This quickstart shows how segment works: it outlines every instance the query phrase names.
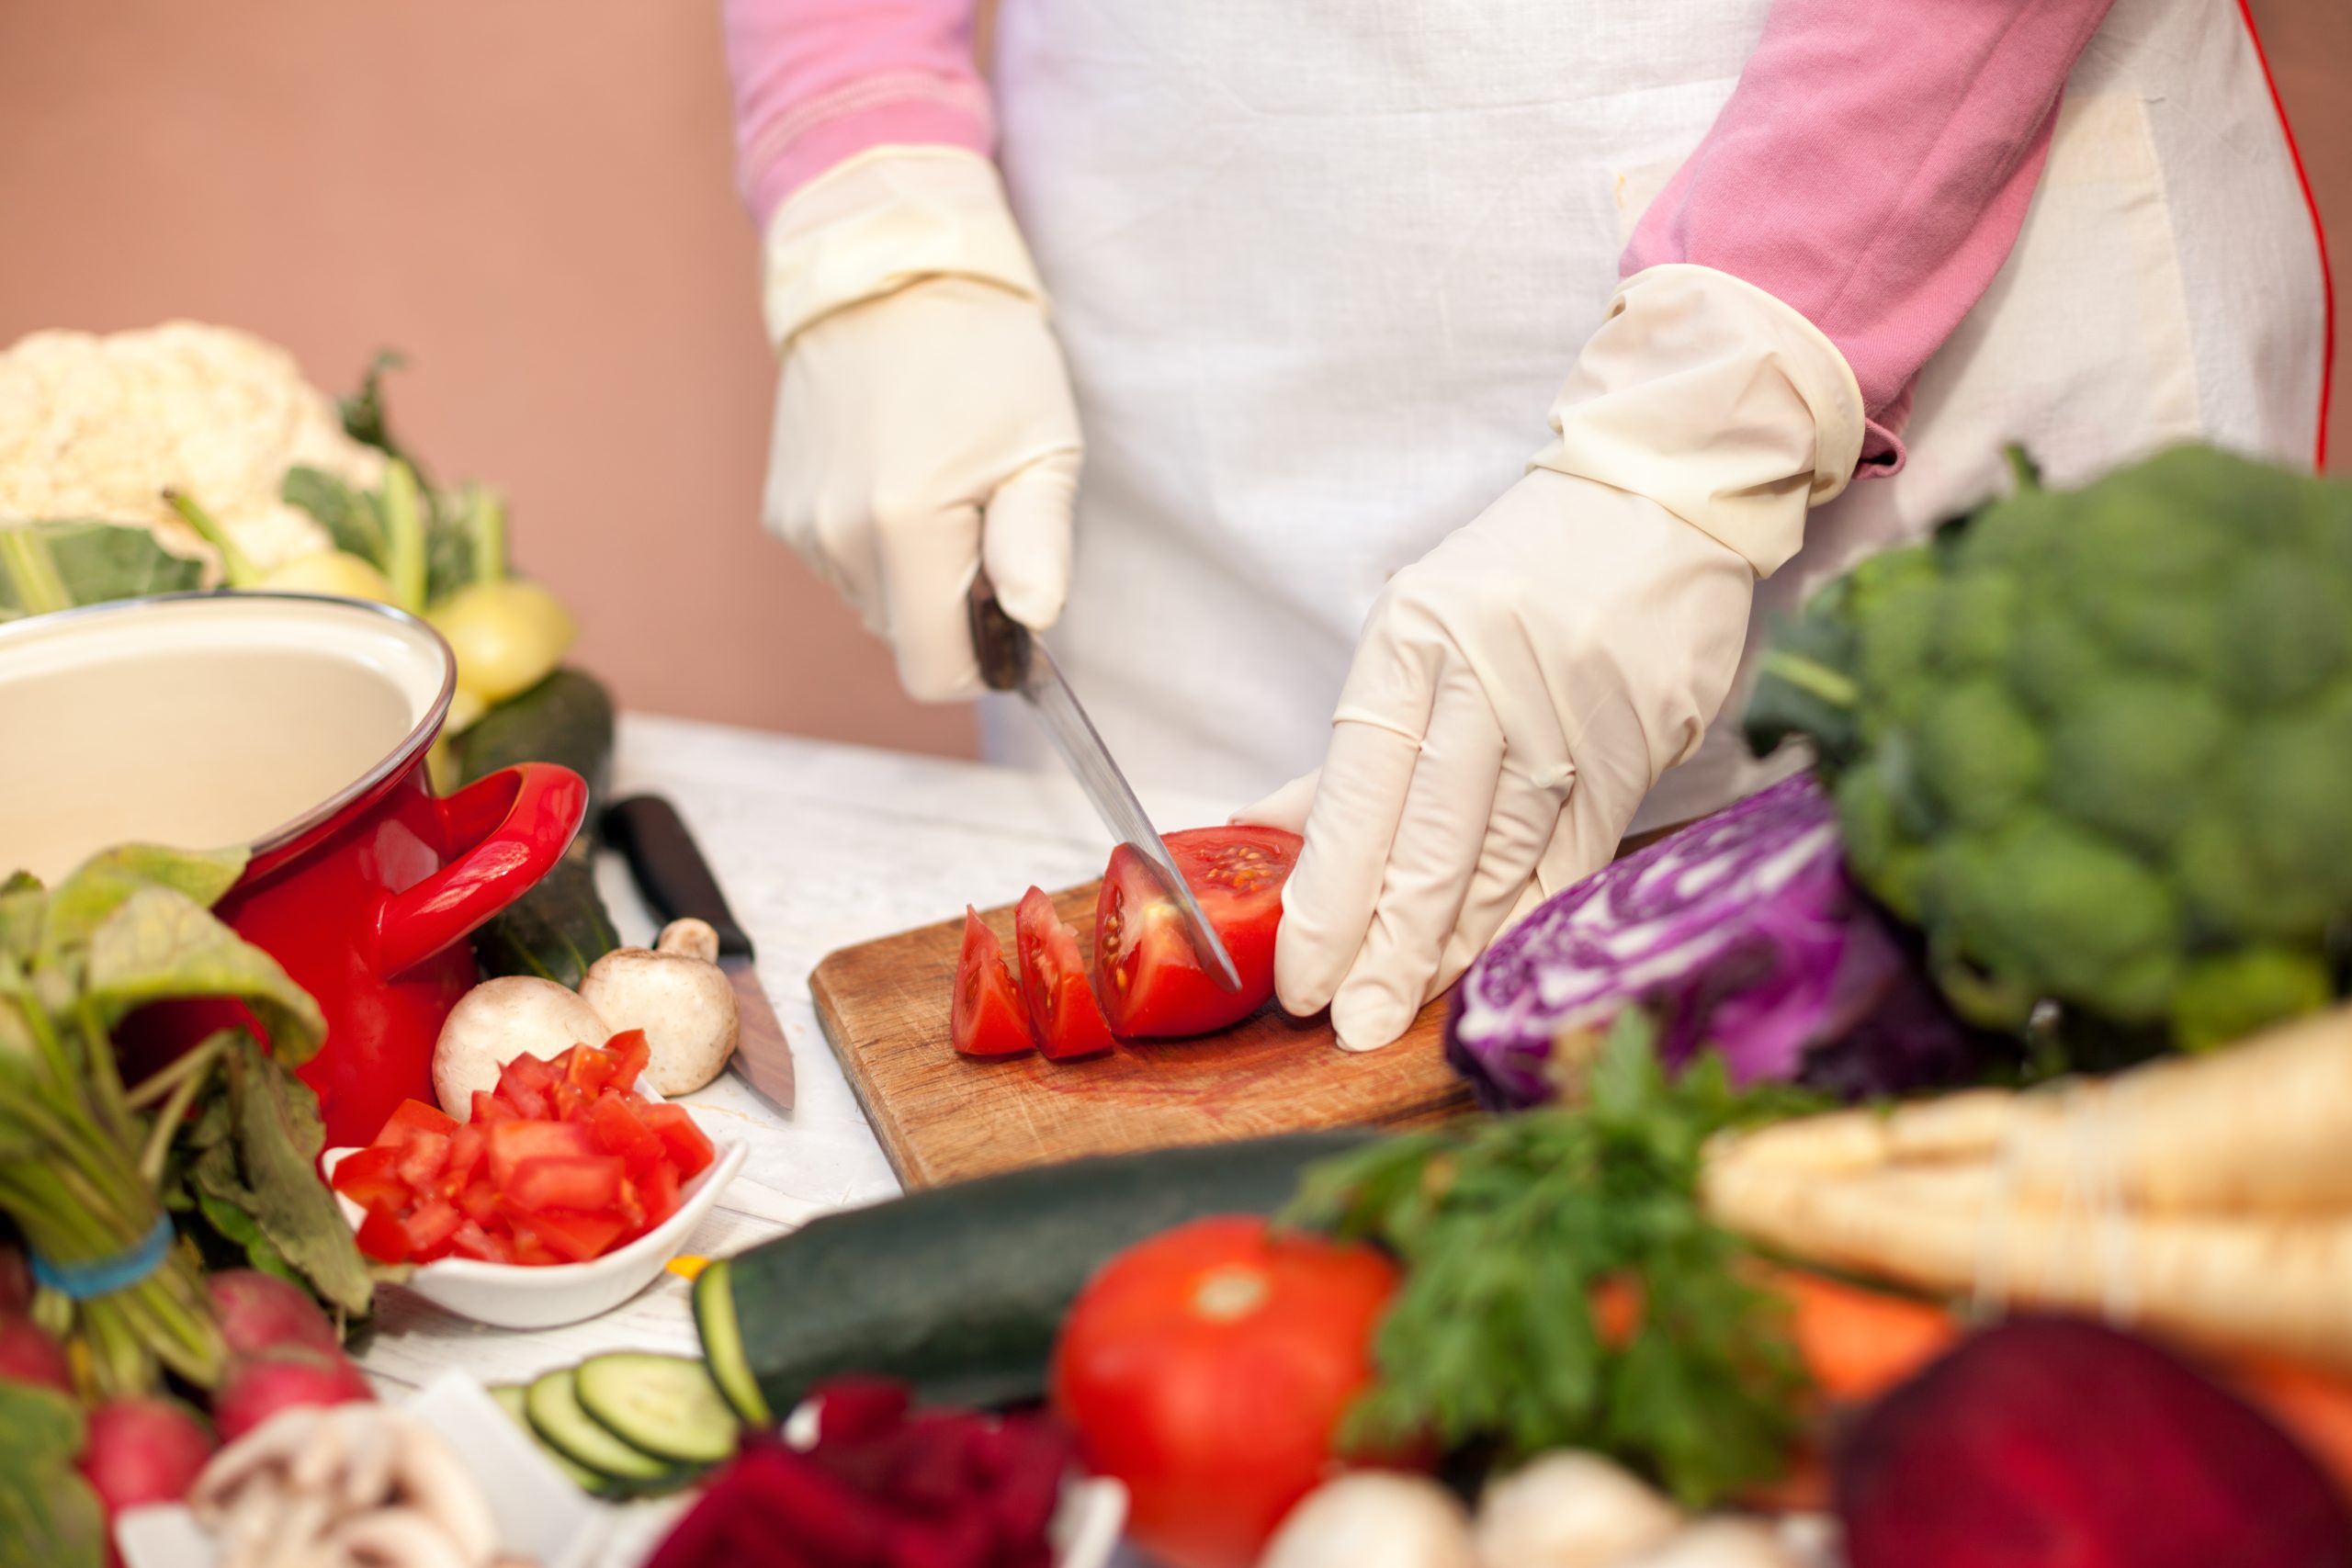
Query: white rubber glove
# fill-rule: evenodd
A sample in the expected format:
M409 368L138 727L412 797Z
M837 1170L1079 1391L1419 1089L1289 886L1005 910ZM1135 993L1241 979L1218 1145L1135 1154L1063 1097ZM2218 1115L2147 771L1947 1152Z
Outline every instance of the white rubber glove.
M1360 1051L1389 1044L1512 918L1606 863L1651 784L1695 749L1724 698L1739 660L1755 579L1782 564L1802 543L1804 510L1841 491L1859 455L1864 419L1856 379L1835 346L1799 313L1756 288L1709 268L1671 265L1627 279L1554 406L1555 441L1496 503L1391 581L1369 616L1338 708L1325 765L1239 817L1302 829L1307 841L1285 891L1275 976L1284 1009L1302 1015L1329 1005L1341 1044Z
M794 195L772 220L765 246L767 321L782 359L763 510L766 521L894 647L902 686L918 700L974 696L982 689L967 628L967 592L983 563L1008 614L1039 630L1057 618L1069 585L1071 512L1082 454L1078 423L1060 351L1046 323L1045 299L990 164L973 153L951 148L881 148L852 159Z

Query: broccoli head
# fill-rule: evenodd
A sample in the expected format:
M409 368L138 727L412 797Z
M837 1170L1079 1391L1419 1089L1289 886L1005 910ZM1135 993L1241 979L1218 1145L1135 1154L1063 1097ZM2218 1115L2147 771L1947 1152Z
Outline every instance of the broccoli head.
M2184 446L2074 491L2046 491L2021 467L2019 491L1924 544L1869 561L1817 595L1767 651L1747 726L1759 752L1792 734L1811 738L1838 801L1852 872L1892 911L1920 928L1946 994L1976 1021L2019 1028L2043 1001L2101 1037L2140 1029L2201 1049L2326 1002L2343 990L2346 933L2352 931L2352 490L2206 447Z

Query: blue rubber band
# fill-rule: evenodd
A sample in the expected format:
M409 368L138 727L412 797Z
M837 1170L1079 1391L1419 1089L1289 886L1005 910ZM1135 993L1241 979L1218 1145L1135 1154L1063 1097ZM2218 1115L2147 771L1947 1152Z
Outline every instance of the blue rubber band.
M165 1260L175 1234L168 1215L161 1216L147 1235L131 1248L108 1258L72 1263L58 1263L35 1253L30 1258L31 1273L38 1283L77 1302L99 1298L136 1285L156 1271Z

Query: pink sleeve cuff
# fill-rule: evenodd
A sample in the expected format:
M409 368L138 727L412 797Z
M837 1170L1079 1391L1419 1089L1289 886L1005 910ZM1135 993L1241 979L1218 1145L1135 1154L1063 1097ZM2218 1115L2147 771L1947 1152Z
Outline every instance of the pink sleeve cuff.
M882 78L852 85L831 114L775 121L756 143L745 145L741 158L745 197L762 231L786 197L821 174L869 148L884 145L951 145L987 156L992 141L992 123L984 96L957 84L933 81L933 91L899 96L899 91L920 85Z

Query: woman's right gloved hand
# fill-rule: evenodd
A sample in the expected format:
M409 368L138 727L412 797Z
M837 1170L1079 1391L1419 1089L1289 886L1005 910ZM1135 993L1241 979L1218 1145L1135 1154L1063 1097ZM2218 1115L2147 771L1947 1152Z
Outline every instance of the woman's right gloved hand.
M1066 369L1046 318L1046 299L989 163L958 148L882 147L854 158L798 191L775 213L765 240L765 312L781 360L763 518L892 645L904 689L925 702L972 696L983 689L968 631L967 592L983 565L1006 612L1036 630L1057 618L1069 584L1071 514L1082 449Z

